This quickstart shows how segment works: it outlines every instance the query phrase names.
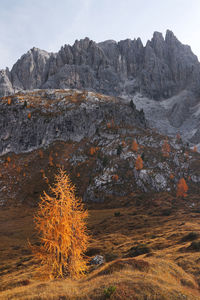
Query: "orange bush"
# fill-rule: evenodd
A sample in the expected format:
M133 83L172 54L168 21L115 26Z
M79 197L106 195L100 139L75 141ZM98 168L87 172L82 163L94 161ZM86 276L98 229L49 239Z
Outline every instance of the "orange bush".
M107 129L114 128L115 124L113 118L110 123L109 121L107 124L107 128L109 128Z
M118 181L119 177L116 173L115 175L112 176L112 180L117 181Z
M132 150L136 152L138 151L138 145L135 139L132 143Z
M55 178L55 184L50 187L51 195L49 195L45 192L41 199L38 211L35 217L36 228L41 236L41 246L35 247L30 245L36 258L39 258L45 271L51 278L62 277L69 275L72 277L78 277L87 270L87 260L84 255L88 244L88 237L85 220L89 214L84 209L81 200L75 196L75 188L72 184L68 176L61 168Z
M138 155L136 160L135 165L136 170L141 170L143 167L143 161L140 155Z
M89 154L93 156L99 149L99 147L91 147L89 152L91 153Z
M121 144L122 144L122 147L125 147L126 145L125 141L123 140Z
M189 152L187 150L184 154L186 158L187 160L189 156Z
M31 113L28 113L28 119L31 119Z
M170 177L170 179L174 179L174 176L171 172Z
M197 146L195 145L193 148L193 152L195 152L196 154L197 150Z
M20 173L21 171L21 167L19 165L17 168L17 172Z
M169 145L167 140L165 140L162 146L162 152L164 157L169 157L170 149L170 145Z
M39 153L40 158L43 158L44 156L43 152L40 148Z
M53 158L51 153L49 156L49 165L51 166L55 165L53 163Z
M187 195L188 187L186 182L184 178L181 178L178 183L177 186L177 191L176 196L179 197L186 197Z
M8 105L12 104L11 103L11 98L8 98Z

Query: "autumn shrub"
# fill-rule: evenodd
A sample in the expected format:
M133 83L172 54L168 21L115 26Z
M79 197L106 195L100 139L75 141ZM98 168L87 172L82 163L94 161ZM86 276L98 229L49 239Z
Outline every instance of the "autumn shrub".
M169 157L170 151L170 146L167 140L165 140L162 146L162 152L164 157Z
M187 196L188 187L184 178L181 178L178 183L177 186L177 191L176 196L180 198L183 197L183 198Z
M136 170L141 170L143 167L143 161L140 155L138 155L136 160L135 165Z
M136 152L138 151L138 144L136 140L135 139L132 143L132 145L131 149Z

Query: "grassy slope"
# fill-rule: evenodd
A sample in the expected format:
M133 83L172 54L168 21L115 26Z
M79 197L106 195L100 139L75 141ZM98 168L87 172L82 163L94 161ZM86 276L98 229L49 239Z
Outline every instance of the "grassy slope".
M1 260L1 293L0 299L104 299L105 288L114 285L116 289L112 299L185 299L183 295L187 295L189 299L200 299L198 288L200 268L199 252L187 249L191 242L190 240L184 242L180 240L191 231L199 232L200 228L199 214L192 212L188 213L183 209L176 210L169 216L162 216L159 209L149 210L142 205L136 208L132 206L115 209L110 208L104 209L100 207L96 210L90 209L89 225L91 237L91 243L87 254L92 255L96 253L104 254L107 260L105 265L97 269L91 269L89 274L79 281L73 281L69 279L50 281L40 278L38 271L38 262L34 261L27 246L27 237L34 243L37 239L33 226L33 218L34 208L24 207L3 208L0 213L0 228L1 242L0 246ZM130 249L139 244L145 244L151 252L133 258ZM114 216L115 211L120 211L121 217ZM165 195L161 194L159 198L164 200ZM58 298L62 296L67 298Z

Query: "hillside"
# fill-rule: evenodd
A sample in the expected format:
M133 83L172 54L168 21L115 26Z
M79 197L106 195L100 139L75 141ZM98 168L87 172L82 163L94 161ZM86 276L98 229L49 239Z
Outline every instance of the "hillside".
M42 178L47 178L51 182L58 167L62 166L69 171L73 181L77 185L81 195L85 201L91 201L100 202L107 199L130 197L138 188L141 192L159 191L167 191L175 194L177 183L181 177L185 178L189 186L189 192L199 192L198 184L200 180L199 171L199 154L189 149L187 144L177 137L169 139L153 130L146 127L146 122L142 111L138 112L133 104L127 103L120 99L99 94L74 90L65 90L49 91L43 90L16 94L11 97L4 97L1 102L1 119L0 123L1 133L1 183L0 198L3 203L11 199L27 202L26 198L35 199L42 192L45 182ZM138 155L142 156L143 166L141 170L136 170L135 165ZM169 146L169 153L163 153L163 144L167 142ZM138 146L137 152L132 148L134 140Z
M200 224L198 220L200 211L199 198L200 186L199 153L190 149L187 143L181 140L181 136L170 138L160 134L156 130L148 128L143 111L138 111L132 101L124 101L123 99L92 92L65 89L67 90L46 90L24 91L1 99L1 110L0 127L1 131L0 188L1 209L0 214L0 266L1 290L0 299L108 299L164 299L200 299L199 257L200 245L199 236ZM60 167L66 170L89 211L88 226L91 238L87 254L91 259L96 255L103 255L105 263L99 266L91 265L88 274L78 281L67 279L50 281L41 277L38 270L39 262L34 260L27 243L27 239L37 245L39 241L33 223L33 217L41 194L48 189L48 184L54 183L54 177ZM186 198L176 198L177 181L183 176L186 180L189 190ZM143 164L141 169L135 168L138 155L142 156ZM164 151L163 146L166 142L169 147ZM133 147L133 141L138 145Z

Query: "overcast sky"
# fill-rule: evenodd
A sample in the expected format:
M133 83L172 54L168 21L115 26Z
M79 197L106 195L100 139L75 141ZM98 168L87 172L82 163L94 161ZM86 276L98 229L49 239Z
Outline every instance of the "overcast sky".
M200 0L56 0L0 0L0 68L11 67L16 61L23 54L33 47L37 47L52 52L57 52L62 45L67 44L73 44L76 39L88 37L98 42L109 39L113 39L117 41L128 38L134 39L140 36L144 44L151 38L154 31L160 31L165 35L166 29L172 30L176 36L182 43L190 45L194 53L200 58Z

